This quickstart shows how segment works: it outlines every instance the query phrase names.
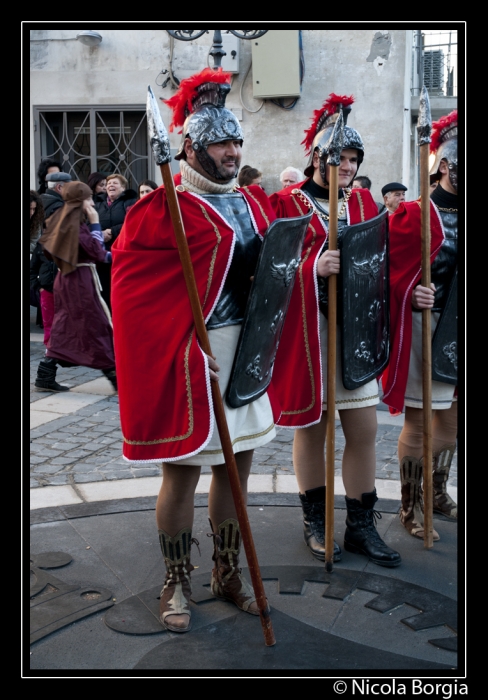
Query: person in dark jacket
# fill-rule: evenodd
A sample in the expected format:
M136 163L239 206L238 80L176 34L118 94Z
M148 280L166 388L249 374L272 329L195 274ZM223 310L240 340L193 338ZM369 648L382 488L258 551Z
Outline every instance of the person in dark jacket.
M93 199L95 204L104 200L104 196L106 193L107 178L106 174L99 172L94 172L89 175L87 182L88 185L92 191L93 195Z
M30 281L31 289L39 296L40 308L44 333L44 342L47 346L54 315L54 304L53 285L57 270L56 265L43 254L42 246L38 243L31 257ZM40 198L43 209L43 225L59 209L65 205L62 193L64 186L71 181L71 176L67 173L56 170L53 165L52 171L46 174L45 178L47 190Z
M60 162L51 158L47 158L42 160L38 168L37 175L38 177L39 187L37 191L39 194L43 194L47 191L46 178L47 175L53 173L62 171L62 166Z
M32 258L38 240L43 231L44 213L44 209L42 204L41 197L36 190L30 190L30 257ZM36 307L36 326L43 328L39 291L33 290L30 285L30 306Z
M62 192L64 185L72 180L71 176L67 173L59 172L51 173L46 176L47 191L41 195L41 199L44 209L44 220L46 221L55 211L63 206L64 202Z
M107 183L106 194L101 196L101 201L95 202L95 207L98 213L106 249L110 250L113 243L121 231L127 211L138 200L138 193L128 187L128 181L121 175L116 173L107 177ZM111 310L111 264L102 263L96 266L102 287L102 296Z
M45 218L41 197L36 191L30 190L30 253L34 253L35 246L42 232L43 223Z
M54 280L57 273L57 268L56 264L45 256L41 244L37 242L30 261L30 289L40 300L40 308L42 316L42 324L44 331L44 343L47 347L54 315L54 297L53 290Z

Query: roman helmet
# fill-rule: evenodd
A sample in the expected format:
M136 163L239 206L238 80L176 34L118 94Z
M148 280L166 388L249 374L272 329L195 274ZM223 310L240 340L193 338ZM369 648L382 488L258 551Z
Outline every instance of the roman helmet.
M344 122L343 139L343 150L350 148L358 150L358 171L364 157L364 146L360 134L346 123L354 100L353 96L341 96L331 93L321 108L313 113L311 126L305 132L305 138L302 142L306 150L306 154L310 156L308 164L304 172L307 177L311 177L313 173L313 154L317 149L320 160L320 172L323 182L326 183L326 164L328 153L328 143L341 108Z
M430 147L430 152L435 154L435 160L430 171L430 180L431 184L440 179L439 167L442 159L447 161L449 172L449 178L452 186L457 191L457 167L458 163L457 152L457 136L458 130L457 109L453 111L432 124L432 129Z
M212 144L230 140L239 140L242 146L243 134L240 125L235 115L225 107L225 99L231 88L230 84L231 74L218 69L207 68L202 71L182 81L176 93L169 99L164 101L173 111L173 118L168 131L173 131L175 127L182 126L182 139L178 151L175 156L175 160L186 159L184 144L185 138L190 138L197 157L203 169L213 178L219 180L225 180L218 171L214 161L207 152L207 147Z

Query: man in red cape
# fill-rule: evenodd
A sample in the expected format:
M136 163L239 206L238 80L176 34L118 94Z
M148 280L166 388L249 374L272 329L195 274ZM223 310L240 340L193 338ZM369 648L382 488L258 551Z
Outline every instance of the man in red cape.
M302 257L275 364L273 378L282 410L278 425L296 429L293 448L294 467L300 491L299 496L303 510L304 538L313 555L320 560L325 560L325 448L327 421L326 390L327 336L326 303L327 276L340 273L340 251L328 251L329 188L328 143L341 106L346 120L353 98L331 94L320 110L315 111L312 125L306 132L304 143L310 154L305 181L288 187L272 195L271 200L278 217L295 217L313 210L313 216L306 235ZM339 351L337 351L336 405L330 409L339 411L346 442L342 465L342 474L346 492L347 519L344 546L348 551L363 554L376 564L388 567L397 566L401 561L400 555L384 543L376 530L374 505L377 500L375 485L376 460L375 443L377 429L376 406L379 402L376 378L353 391L343 388ZM358 132L345 124L343 144L338 171L339 198L338 207L338 238L344 226L371 219L378 215L378 209L368 189L350 187L364 156L364 145ZM291 360L293 368L293 381L286 381L287 365ZM334 562L341 559L341 548L334 542Z
M424 531L422 485L423 475L423 436L424 432L422 374L422 309L431 309L431 327L433 335L442 317L455 328L456 319L448 320L449 310L448 299L457 268L458 227L457 156L457 109L433 124L430 150L436 156L431 171L431 182L438 182L430 198L431 252L431 289L421 286L421 217L419 200L401 204L389 220L390 232L391 348L389 365L382 378L384 390L383 400L395 415L405 410L405 419L398 443L402 496L400 520L411 535L423 539ZM447 481L456 446L457 430L457 416L456 378L449 382L432 380L433 510L451 519L457 519L457 506L447 491ZM447 351L451 361L457 367L457 344L455 333ZM439 535L434 529L433 538L439 540Z
M113 246L112 304L124 457L131 462L163 462L163 481L156 505L156 517L161 547L167 573L160 600L160 622L169 630L183 633L190 629L191 564L190 559L195 492L202 464L212 466L212 479L209 494L209 510L214 546L211 589L215 596L230 601L246 612L259 615L254 593L238 566L241 537L223 453L214 419L210 382L218 380L224 397L263 235L275 216L267 196L259 186L237 189L236 178L240 166L243 136L238 120L225 106L231 75L207 69L183 82L167 104L173 109L173 126L182 126L182 140L177 157L182 172L174 179L200 300L214 358L207 357L198 343L165 189L160 187L137 202L128 213L122 231ZM266 393L253 402L234 410L224 405L244 499L254 448L270 441L276 434L272 406Z

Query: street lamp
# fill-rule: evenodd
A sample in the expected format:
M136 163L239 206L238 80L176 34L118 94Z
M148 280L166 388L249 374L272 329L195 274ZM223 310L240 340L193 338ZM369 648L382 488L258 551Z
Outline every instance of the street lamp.
M213 58L214 64L213 68L218 69L221 65L222 58L227 53L223 50L222 37L222 30L214 30L213 41L212 47L209 53ZM209 33L209 30L166 30L172 38L182 41L191 41L199 38L205 33ZM238 38L248 40L258 38L266 34L268 30L226 30Z
M102 41L102 37L97 31L85 30L87 31L82 31L77 34L76 39L80 41L83 44L90 47L94 47L99 45Z

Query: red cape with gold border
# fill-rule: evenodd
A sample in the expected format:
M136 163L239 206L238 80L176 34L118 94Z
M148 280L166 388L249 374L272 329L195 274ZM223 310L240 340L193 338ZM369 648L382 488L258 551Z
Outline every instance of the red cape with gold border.
M121 425L123 436L123 455L128 461L141 462L172 461L196 454L206 445L213 431L214 419L209 374L206 358L196 338L193 318L164 187L163 185L137 202L128 212L122 230L112 247L112 310ZM209 319L217 302L230 266L235 242L235 232L218 212L200 196L184 191L177 194L205 321ZM255 232L262 237L275 215L268 199L261 187L254 186L240 189L247 203Z
M413 288L421 281L421 213L420 200L401 203L398 208L389 218L390 298L390 357L388 366L382 375L383 402L390 406L390 413L397 414L402 412L408 375L412 337L412 309L411 300ZM430 263L434 261L445 238L439 213L431 200L430 213L431 245Z
M328 237L328 230L324 220L313 214L306 235L296 279L273 371L273 383L282 411L278 424L283 427L294 428L306 427L319 422L322 414L322 373L319 328L319 304L316 266L324 243ZM307 180L299 184L290 186L269 196L278 218L296 217L308 213L309 207L293 191L304 184ZM347 224L351 225L373 218L379 213L369 189L355 188L347 204Z

